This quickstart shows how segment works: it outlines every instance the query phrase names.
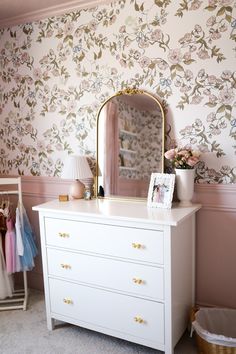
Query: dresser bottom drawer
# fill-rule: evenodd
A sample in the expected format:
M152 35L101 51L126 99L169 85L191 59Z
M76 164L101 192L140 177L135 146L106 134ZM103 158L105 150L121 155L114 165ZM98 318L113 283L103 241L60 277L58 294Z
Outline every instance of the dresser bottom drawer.
M52 313L72 318L79 321L85 322L148 340L164 344L164 305L160 303L152 301L140 299L95 288L75 284L56 279L49 279L50 301L50 305Z

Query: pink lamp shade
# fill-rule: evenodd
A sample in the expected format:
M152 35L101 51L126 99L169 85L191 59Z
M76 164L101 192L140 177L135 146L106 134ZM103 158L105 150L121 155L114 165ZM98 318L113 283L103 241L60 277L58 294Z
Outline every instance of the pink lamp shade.
M75 180L72 184L70 188L70 196L75 199L80 199L84 197L85 184L87 180L93 179L93 175L89 166L86 156L78 155L72 155L74 156L69 156L64 165L64 169L61 177L65 179L71 179Z

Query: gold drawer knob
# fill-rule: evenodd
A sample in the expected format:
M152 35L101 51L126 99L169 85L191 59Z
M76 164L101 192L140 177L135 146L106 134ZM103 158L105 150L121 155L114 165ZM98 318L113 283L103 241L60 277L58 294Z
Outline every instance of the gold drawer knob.
M68 234L70 233L60 232L59 233L59 237L64 238L69 238L70 235Z
M139 243L132 243L132 247L136 249L138 249L142 248L142 245Z
M73 304L73 301L69 298L64 298L63 301L65 304Z
M61 263L61 267L64 269L71 269L71 266L69 264L65 264Z
M145 322L144 319L143 319L139 316L135 316L134 319L134 321L141 324Z
M142 279L134 277L133 280L134 283L137 284L144 284L144 281Z

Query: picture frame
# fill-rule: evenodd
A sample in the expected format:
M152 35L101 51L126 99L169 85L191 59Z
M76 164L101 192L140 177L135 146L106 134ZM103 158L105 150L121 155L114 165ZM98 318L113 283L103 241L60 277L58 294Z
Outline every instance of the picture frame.
M165 208L170 209L172 205L173 194L174 190L175 178L175 174L159 173L152 173L151 176L148 193L148 198L147 203L148 207L163 208Z

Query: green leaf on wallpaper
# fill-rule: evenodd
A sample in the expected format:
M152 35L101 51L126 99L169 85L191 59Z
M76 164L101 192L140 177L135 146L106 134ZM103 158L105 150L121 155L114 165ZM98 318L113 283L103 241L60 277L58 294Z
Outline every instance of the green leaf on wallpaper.
M159 21L155 19L155 21L154 19L151 23L152 26L158 26L160 23L160 21Z
M189 65L193 63L194 62L196 61L193 59L188 59L190 60L186 60L182 61L185 63L183 64Z
M74 113L69 113L67 116L67 118L74 118L72 117L76 118L76 114Z
M84 52L82 52L80 56L78 58L79 61L82 61L83 60L85 56Z
M216 103L209 102L205 103L205 106L207 106L211 108L213 108L218 104Z
M232 34L231 32L230 39L231 39L236 42L236 34Z
M20 108L20 103L16 103L16 101L13 102L15 108Z
M230 111L231 113L232 110L232 106L230 105L225 105L225 109Z
M155 69L156 64L153 62L151 62L148 67L152 70L153 69Z
M40 157L44 157L47 158L47 156L45 152L39 152L38 156Z
M134 6L136 11L139 11L139 7L137 3L136 2L135 0L135 6Z
M36 80L35 83L35 85L44 86L41 80Z
M220 16L224 14L225 12L225 7L221 7L219 11L217 12L216 16Z
M18 168L18 175L23 176L24 174L25 173Z
M225 17L225 21L226 20L230 23L231 23L232 17L231 15L226 15Z
M225 118L229 120L230 121L232 116L230 112L226 112L225 114Z
M97 55L94 51L94 60L101 58L102 54L101 48L100 50Z
M216 113L221 113L225 111L225 105L220 106L217 110Z
M226 11L232 13L232 7L230 6L226 6L225 9Z
M215 10L217 6L208 6L203 9L205 9L209 11L214 11Z
M162 7L163 5L163 1L159 0L155 0L155 3L158 7Z
M71 35L67 35L64 39L63 41L65 42L72 41L73 41L73 36Z
M10 35L12 38L16 38L16 31L12 32L14 31L10 30Z

